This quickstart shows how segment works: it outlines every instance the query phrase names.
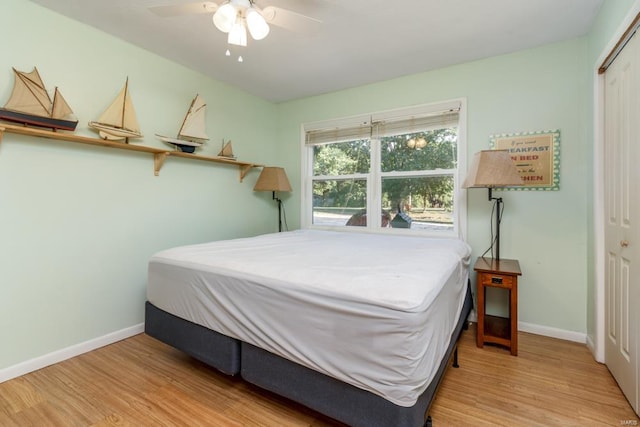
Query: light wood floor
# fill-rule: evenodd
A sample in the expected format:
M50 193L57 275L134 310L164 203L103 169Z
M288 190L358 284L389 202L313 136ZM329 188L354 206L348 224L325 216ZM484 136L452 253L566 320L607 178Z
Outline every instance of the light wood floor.
M296 404L247 384L240 379L228 377L145 335L141 334L120 342L0 384L0 426L330 426L340 424ZM473 325L462 337L459 351L461 368L448 370L431 411L434 426L603 426L640 425L639 421L606 368L594 361L584 345L523 333L519 334L519 356L513 357L505 350L495 347L475 348Z

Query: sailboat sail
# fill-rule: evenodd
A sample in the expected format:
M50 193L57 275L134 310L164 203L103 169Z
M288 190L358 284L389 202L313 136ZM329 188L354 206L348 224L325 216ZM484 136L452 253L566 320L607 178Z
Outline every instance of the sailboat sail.
M62 119L67 118L73 115L73 112L68 104L56 86L54 94L54 98L51 115L54 118L58 119Z
M50 107L52 103L47 93L41 78L36 68L31 73L22 72L18 71L14 68L16 79L11 96L7 102L5 108L32 114L43 115L49 115L50 111Z
M10 96L4 107L0 109L0 118L6 120L56 129L74 130L77 124L73 112L56 87L53 102L48 93L36 67L30 72L24 72L13 69L15 76L15 82Z
M221 150L218 154L218 156L223 157L225 157L231 159L235 159L235 157L233 153L233 150L231 141L224 142L224 139L223 141L223 145Z
M182 126L178 134L178 138L185 139L208 140L208 137L205 132L206 124L205 126L206 104L202 98L197 94L193 100L185 118Z
M90 121L88 125L99 130L101 137L115 140L127 138L140 138L142 136L136 114L128 89L128 77L125 84L111 104L107 108L100 116L97 121Z
M190 153L194 152L196 147L200 147L203 143L209 139L206 133L206 102L197 94L192 101L184 119L181 127L176 138L157 135L162 141L173 145L181 151Z

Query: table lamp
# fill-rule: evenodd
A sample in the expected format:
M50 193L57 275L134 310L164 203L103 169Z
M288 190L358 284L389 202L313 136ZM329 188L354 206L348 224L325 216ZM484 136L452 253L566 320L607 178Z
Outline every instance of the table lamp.
M276 197L276 191L292 191L292 189L284 169L280 167L264 167L254 187L254 191L272 191L273 200L276 200L278 207L278 218L279 232L282 232L282 200Z
M500 260L500 225L502 217L503 202L501 197L492 197L492 189L496 188L523 185L523 181L517 170L515 165L510 156L508 150L485 150L475 153L469 172L463 184L462 188L488 188L488 201L495 200L495 223L496 233L494 240L492 235L491 249L493 249L495 241L495 256L491 253L495 260Z

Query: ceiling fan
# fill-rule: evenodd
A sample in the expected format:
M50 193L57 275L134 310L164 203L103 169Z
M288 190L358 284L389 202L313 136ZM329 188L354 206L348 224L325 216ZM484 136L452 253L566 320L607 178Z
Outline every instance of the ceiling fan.
M307 31L321 24L320 20L292 10L271 5L260 7L256 0L228 0L218 3L209 1L149 7L150 11L161 17L170 17L195 14L213 14L213 24L221 31L228 34L228 44L242 46L247 46L247 29L253 40L261 40L269 34L270 24L294 31Z

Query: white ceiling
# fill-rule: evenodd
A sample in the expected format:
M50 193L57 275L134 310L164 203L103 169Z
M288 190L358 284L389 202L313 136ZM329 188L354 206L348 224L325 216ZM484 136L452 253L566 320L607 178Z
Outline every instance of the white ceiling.
M193 3L193 0L30 0L36 3L111 34L218 80L228 83L267 100L278 102L325 93L529 48L582 36L588 32L604 0L293 0L255 0L260 7L271 5L305 14L323 22L317 25L309 20L299 19L300 28L286 29L272 25L270 34L262 41L249 40L249 44L242 52L244 63L236 62L237 56L225 57L226 36L213 26L210 14L193 14L164 17L150 11L148 7Z

